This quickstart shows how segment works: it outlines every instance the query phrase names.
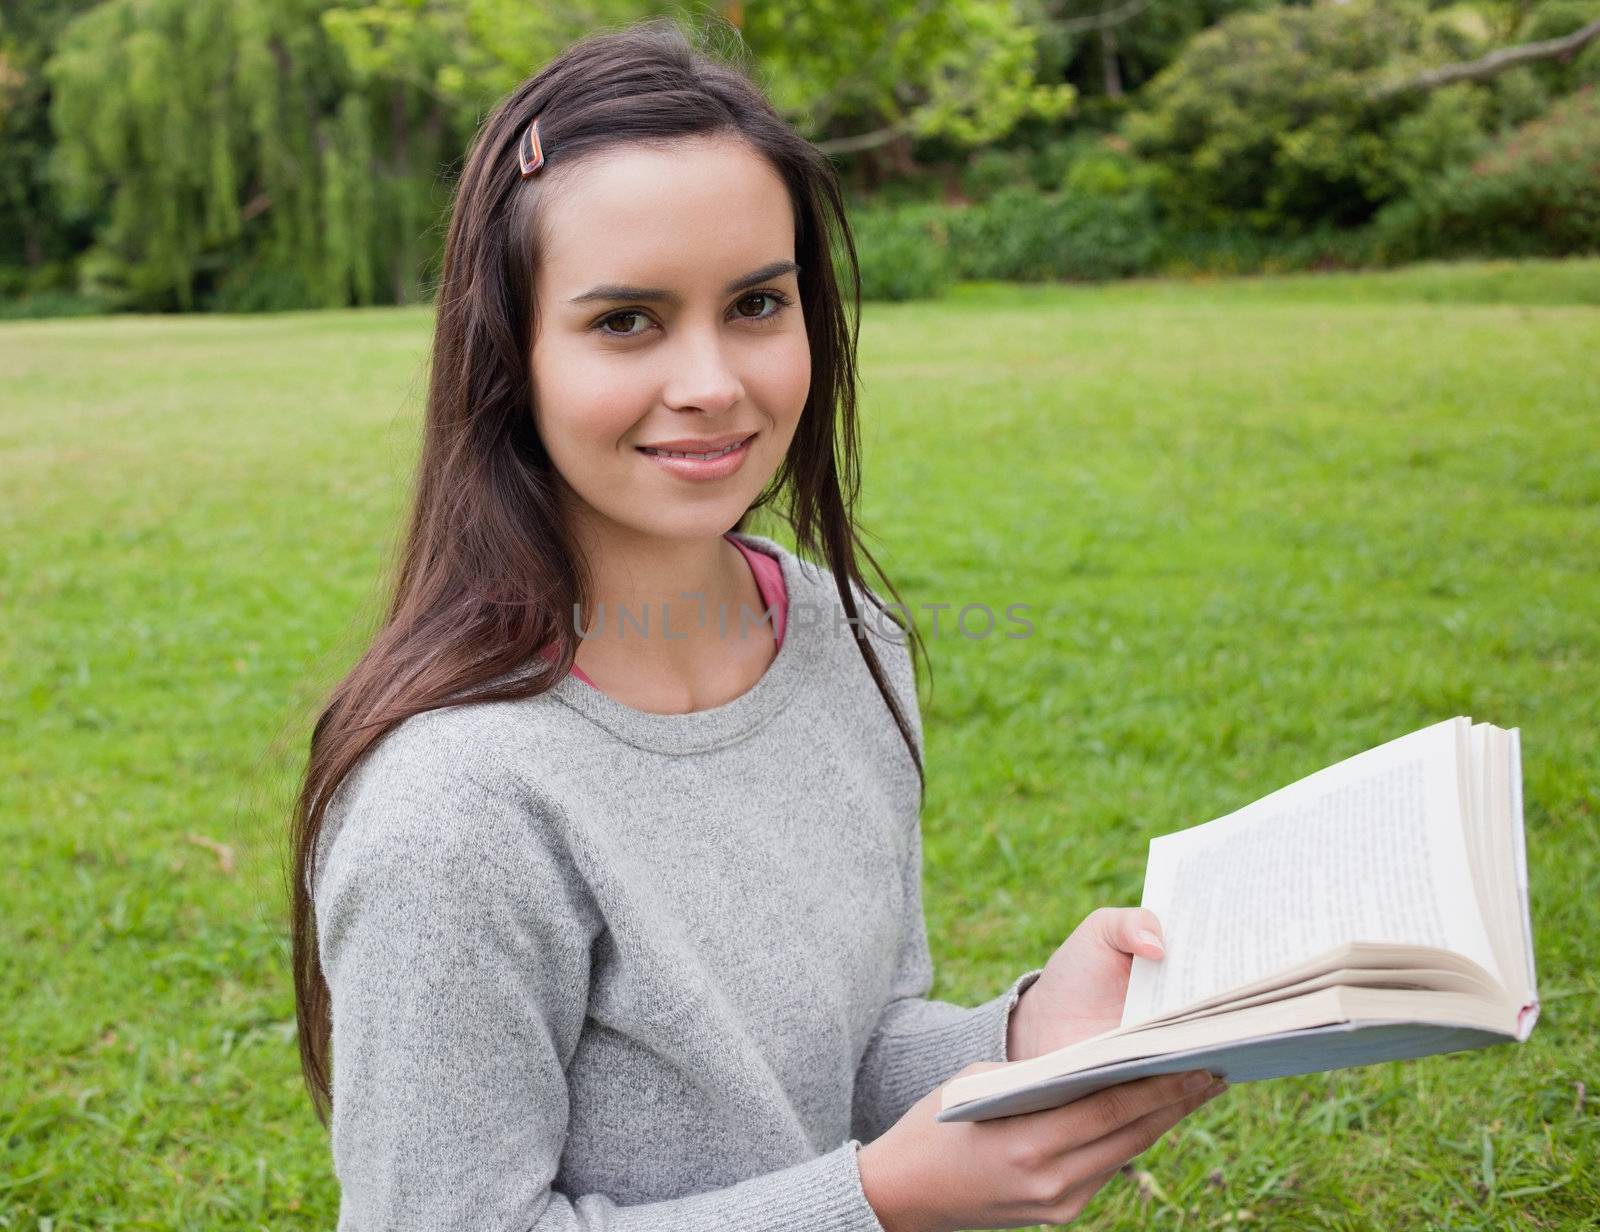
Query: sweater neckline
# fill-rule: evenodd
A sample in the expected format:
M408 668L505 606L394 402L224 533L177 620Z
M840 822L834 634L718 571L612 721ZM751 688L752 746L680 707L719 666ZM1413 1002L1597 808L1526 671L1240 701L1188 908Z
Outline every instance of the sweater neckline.
M784 636L774 658L760 678L740 696L708 709L673 714L644 711L628 705L568 674L549 689L549 694L622 740L637 747L670 754L702 752L735 742L757 731L783 709L816 660L821 640L829 632L815 619L797 618L797 609L817 601L811 597L816 583L804 573L800 559L770 538L743 532L733 532L742 543L777 560L783 574L789 610Z

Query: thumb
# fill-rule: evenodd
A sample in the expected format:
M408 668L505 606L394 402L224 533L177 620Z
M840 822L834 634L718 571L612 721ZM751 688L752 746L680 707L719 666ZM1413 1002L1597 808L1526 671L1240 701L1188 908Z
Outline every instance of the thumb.
M1156 960L1163 958L1166 952L1160 923L1153 911L1142 908L1109 909L1102 934L1107 943L1124 952Z

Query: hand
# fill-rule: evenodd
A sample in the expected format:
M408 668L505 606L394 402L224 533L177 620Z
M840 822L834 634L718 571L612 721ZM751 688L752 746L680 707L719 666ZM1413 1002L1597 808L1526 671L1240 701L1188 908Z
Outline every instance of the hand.
M1101 908L1088 915L1052 955L1039 978L1026 989L1012 1009L1007 1036L1007 1058L1013 1061L1039 1056L1119 1026L1134 954L1158 960L1164 956L1160 924L1153 912L1142 908Z
M1057 1108L975 1122L939 1122L940 1088L927 1094L881 1136L860 1149L858 1159L863 1190L885 1232L950 1232L970 1228L1009 1228L1071 1221L1128 1160L1148 1149L1172 1124L1227 1088L1203 1070L1146 1078L1114 1086ZM957 1076L998 1068L998 1062L968 1064Z

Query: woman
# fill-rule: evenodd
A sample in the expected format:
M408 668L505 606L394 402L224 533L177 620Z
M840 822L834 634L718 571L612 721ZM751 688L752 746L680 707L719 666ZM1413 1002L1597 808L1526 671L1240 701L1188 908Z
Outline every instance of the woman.
M855 329L844 313L830 239L836 236L859 312L859 280L837 183L827 160L783 122L746 75L693 49L671 23L656 21L577 42L516 91L486 120L463 171L447 241L415 507L387 620L318 719L295 827L296 984L303 1066L320 1116L330 1107L342 1229L849 1229L915 1232L1068 1219L1126 1161L1215 1091L1208 1078L1163 1077L1125 1085L1053 1111L978 1123L936 1123L937 1086L955 1074L1042 1053L1116 1024L1133 953L1161 955L1149 912L1100 910L1049 959L977 1008L934 1001L921 898L922 739L907 629L860 577L856 526ZM799 552L741 530L752 510L772 504L793 527Z

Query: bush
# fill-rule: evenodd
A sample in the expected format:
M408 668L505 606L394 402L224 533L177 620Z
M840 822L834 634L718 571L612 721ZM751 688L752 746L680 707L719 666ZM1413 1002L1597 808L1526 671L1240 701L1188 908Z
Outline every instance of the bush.
M79 257L77 263L77 292L89 300L103 304L108 312L177 312L181 307L173 288L173 282L162 267L148 262L131 262L107 244L94 244Z
M55 289L29 293L13 298L0 298L0 320L40 319L99 315L108 311L107 305L99 298L68 290Z
M1000 190L1032 183L1034 156L1027 150L987 148L978 151L967 160L960 173L959 182L964 196L977 201L986 200Z
M1577 70L1549 65L1523 65L1483 82L1459 83L1445 89L1377 95L1372 87L1408 78L1429 66L1474 59L1498 42L1481 14L1463 5L1440 6L1423 0L1351 0L1336 4L1288 5L1235 13L1200 34L1140 92L1137 108L1124 118L1121 131L1140 157L1167 170L1159 200L1173 215L1206 227L1226 227L1240 220L1266 233L1285 234L1322 225L1365 226L1384 205L1410 195L1420 181L1470 163L1495 133L1545 111L1548 98L1574 87L1558 84ZM1563 34L1580 24L1576 8L1558 15L1544 34Z
M38 296L54 292L72 292L76 290L76 270L71 259L45 260L37 265L14 265L0 266L0 298L16 298Z
M1408 193L1459 166L1468 165L1491 141L1485 133L1489 95L1479 88L1462 82L1433 91L1422 107L1396 122L1389 133L1389 151L1393 180Z
M981 149L970 155L959 171L958 184L964 196L975 203L985 201L1003 189L1024 189L1031 186L1042 192L1058 191L1075 165L1085 160L1103 156L1110 148L1104 135L1093 131L1075 131L1065 135L1037 135L1014 147ZM1113 143L1121 140L1112 136Z
M1051 191L1060 188L1072 165L1098 147L1101 139L1098 135L1046 139L1032 155L1031 171L1034 184L1042 190Z
M1174 229L1163 234L1153 263L1161 274L1173 276L1260 274L1361 269L1374 263L1375 255L1371 238L1365 231L1324 226L1302 235L1285 237L1269 236L1239 224L1230 228L1206 229Z
M934 297L941 294L950 277L950 240L944 219L946 211L938 205L876 206L851 211L850 220L861 269L863 300L904 300Z
M1546 114L1523 125L1492 146L1468 167L1455 168L1416 187L1408 198L1383 209L1371 229L1381 258L1390 262L1450 256L1560 256L1600 252L1600 91L1592 84L1557 102Z
M210 312L250 314L301 310L322 307L298 271L275 266L260 257L252 257L223 267L201 282L197 297L199 309Z
M1032 189L1012 187L999 191L987 202L950 213L950 234L957 277L1024 281L1113 279L1147 270L1157 243L1155 216L1148 200L1139 194L1121 197L1040 193Z
M1139 155L1172 171L1165 205L1205 227L1224 227L1241 218L1264 231L1283 231L1302 220L1364 221L1388 185L1382 182L1382 114L1395 108L1376 105L1364 96L1368 81L1397 57L1420 52L1425 14L1416 2L1383 7L1368 1L1238 12L1196 36L1142 91L1139 109L1126 116L1121 130Z
M1060 176L1050 187L1059 189L1070 197L1125 198L1139 196L1147 199L1138 203L1138 209L1155 212L1164 181L1170 173L1160 165L1144 161L1131 153L1128 143L1120 136L1109 134L1079 145L1073 160L1063 168Z

